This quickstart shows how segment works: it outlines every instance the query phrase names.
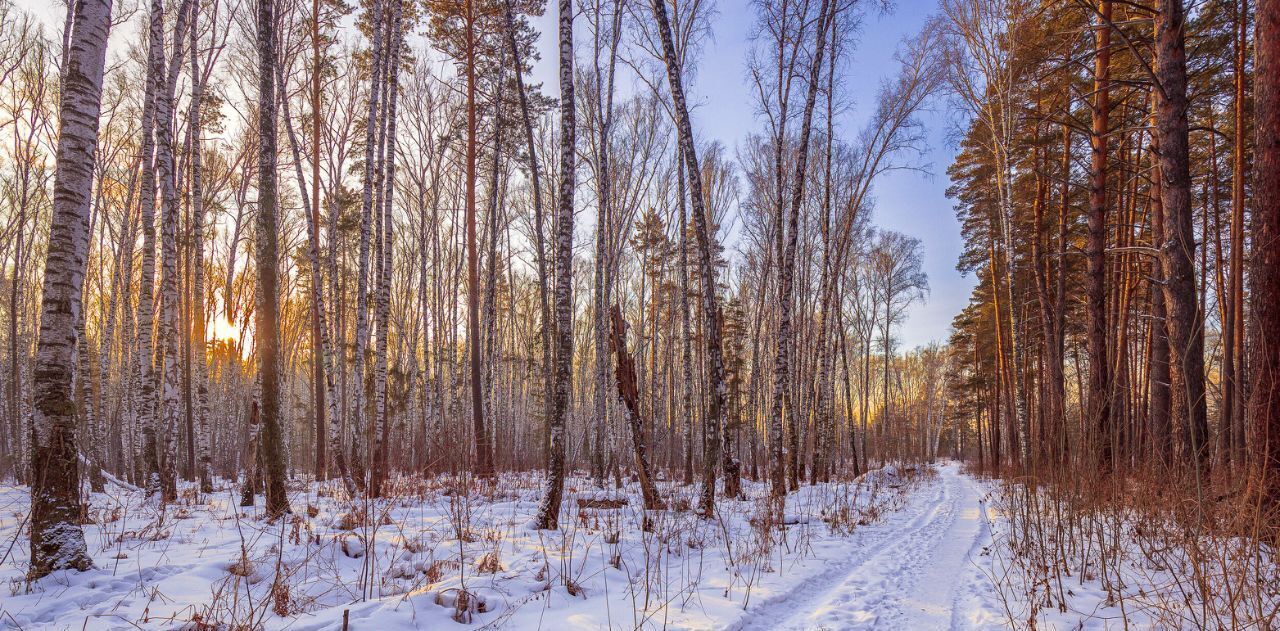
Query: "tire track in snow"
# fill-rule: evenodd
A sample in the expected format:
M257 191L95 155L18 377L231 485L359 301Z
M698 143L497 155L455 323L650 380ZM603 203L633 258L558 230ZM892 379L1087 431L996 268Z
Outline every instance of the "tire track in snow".
M948 629L961 627L968 618L961 610L962 579L974 577L969 560L983 534L976 488L952 465L940 468L940 479L930 485L930 493L911 502L900 518L865 528L857 549L844 559L829 561L826 569L786 592L748 611L736 629Z

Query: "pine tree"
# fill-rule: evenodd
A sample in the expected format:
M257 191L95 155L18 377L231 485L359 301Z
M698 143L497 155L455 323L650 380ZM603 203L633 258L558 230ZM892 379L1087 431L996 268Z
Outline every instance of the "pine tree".
M1088 330L1089 384L1088 398L1090 422L1096 426L1096 450L1101 470L1108 471L1112 468L1115 437L1112 426L1112 382L1109 373L1110 356L1107 345L1109 335L1107 319L1106 280L1107 271L1106 258L1108 207L1107 191L1110 100L1111 32L1112 9L1110 0L1101 0L1098 4L1098 24L1095 30L1095 58L1093 95L1091 106L1091 132L1089 137L1091 153L1090 188L1086 253L1088 268L1087 310L1089 319Z
M281 421L280 386L280 335L278 235L278 205L276 175L276 42L274 0L259 0L257 16L258 88L258 132L259 138L258 205L256 227L256 261L258 276L258 304L256 310L255 331L261 392L260 414L261 424L261 456L264 467L266 512L269 517L278 517L290 511L285 485L284 440Z
M1171 353L1170 362L1173 395L1171 409L1174 425L1183 432L1184 453L1202 467L1208 465L1209 445L1205 389L1203 313L1199 309L1196 283L1194 221L1192 210L1190 164L1187 112L1188 108L1185 39L1186 17L1180 0L1162 0L1156 15L1156 57L1155 61L1156 131L1160 149L1159 156L1162 204L1166 222L1161 257L1164 276L1164 291L1168 308L1167 325Z
M1255 351L1250 368L1254 375L1251 410L1255 456L1259 469L1257 477L1269 509L1280 507L1280 345L1280 275L1274 272L1280 268L1280 3L1275 0L1259 0L1257 8L1256 60L1254 94L1254 127L1256 136L1254 170L1253 249L1252 254Z

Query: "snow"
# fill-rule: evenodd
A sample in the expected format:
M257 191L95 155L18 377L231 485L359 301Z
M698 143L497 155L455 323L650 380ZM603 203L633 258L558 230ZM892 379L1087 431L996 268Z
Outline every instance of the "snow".
M955 464L942 467L937 480L915 492L907 506L876 526L855 531L851 537L854 550L829 562L827 567L782 597L750 610L738 630L792 629L963 629L1004 628L1004 617L991 609L991 586L974 565L975 554L989 539L980 492L973 481L959 473ZM897 480L900 472L887 467L869 478Z
M198 628L203 624L298 630L340 629L345 615L353 629L476 628L499 629L995 629L1025 623L1034 608L1041 628L1105 628L1121 617L1116 604L1105 602L1096 580L1072 586L1067 612L1030 607L1026 578L1012 570L995 484L970 478L958 465L885 467L852 482L810 485L788 495L783 513L771 508L767 485L743 481L747 500L719 500L716 519L702 520L691 509L698 489L663 480L659 487L676 510L645 512L634 481L619 490L598 490L583 476L568 477L560 531L525 529L539 507L540 476L507 473L489 488L450 478L394 480L387 499L366 502L347 499L339 483L291 483L290 499L295 515L269 523L259 507L239 508L237 490L224 482L212 496L184 486L178 503L162 510L144 504L139 491L108 485L108 493L92 494L86 538L97 568L86 572L57 572L29 586L24 581L29 543L23 523L29 502L26 488L0 485L0 566L0 627L53 629Z
M1120 628L1163 629L1275 629L1280 611L1280 570L1274 550L1265 543L1223 529L1194 531L1170 511L1137 510L1130 505L1117 509L1077 510L1075 525L1056 525L1050 516L1037 526L1021 526L1022 536L1015 536L1018 526L1001 515L1014 497L1025 498L1029 495L1021 482L1006 482L999 486L990 482L992 538L982 553L987 558L981 567L997 589L997 600L1005 609L1005 618L1024 622L1035 619L1037 628L1100 630ZM1048 549L1056 560L1051 569L1041 556L1016 553L1027 548ZM1037 494L1045 511L1052 515L1050 496L1043 488ZM1043 538L1031 543L1027 530Z

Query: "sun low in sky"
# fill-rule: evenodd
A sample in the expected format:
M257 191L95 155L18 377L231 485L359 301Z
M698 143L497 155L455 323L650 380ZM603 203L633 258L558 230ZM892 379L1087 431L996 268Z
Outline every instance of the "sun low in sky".
M242 332L240 327L228 320L225 315L220 315L213 318L208 328L208 337L212 339L234 341L239 341Z
M233 322L222 313L212 317L206 326L206 335L209 342L220 341L230 343L240 349L241 359L247 359L253 346L252 327L247 328Z

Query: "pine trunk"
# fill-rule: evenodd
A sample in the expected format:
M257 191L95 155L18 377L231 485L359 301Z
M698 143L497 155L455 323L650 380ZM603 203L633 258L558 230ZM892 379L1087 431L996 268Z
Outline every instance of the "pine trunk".
M1244 344L1244 237L1245 183L1248 176L1246 158L1246 67L1248 51L1248 0L1239 0L1235 4L1236 35L1233 62L1233 146L1229 273L1226 303L1227 307L1223 325L1223 410L1231 435L1230 444L1233 461L1241 462L1245 447L1244 399L1241 386Z
M1280 274L1275 273L1280 267L1280 3L1276 0L1260 0L1257 7L1257 20L1254 101L1256 143L1254 164L1253 257L1253 283L1254 353L1250 368L1255 378L1251 394L1252 442L1261 494L1270 509L1280 508L1280 341Z
M1113 446L1114 438L1111 415L1111 380L1109 372L1108 330L1106 308L1107 190L1110 66L1111 0L1102 0L1098 5L1099 21L1095 33L1094 95L1091 107L1092 124L1090 137L1091 159L1088 218L1088 236L1086 244L1087 276L1086 300L1088 323L1087 346L1089 365L1088 417L1093 427L1098 466L1105 472L1113 467Z
M255 339L262 390L260 410L261 434L261 453L265 483L266 513L271 519L290 512L285 485L284 439L281 425L280 376L281 357L279 352L280 334L278 266L278 207L276 173L276 87L275 83L276 45L274 0L259 0L257 16L257 34L259 77L258 130L259 134L258 177L259 206L257 211L255 252L259 287L255 327Z
M1163 285L1163 267L1158 257L1152 263L1152 317L1151 348L1148 358L1150 400L1148 414L1151 428L1152 454L1158 463L1164 466L1172 466L1172 441L1173 435L1170 416L1171 401L1169 356L1170 350L1167 329L1167 314L1166 301ZM1165 214L1161 198L1161 179L1158 164L1154 170L1150 195L1152 244L1158 251L1163 251L1165 235ZM1151 150L1153 163L1158 159L1159 141L1153 137Z
M1155 70L1157 83L1156 133L1158 137L1162 203L1166 222L1161 256L1165 282L1164 289L1168 311L1167 327L1170 340L1171 414L1174 425L1182 434L1183 452L1202 467L1208 464L1208 436L1206 412L1203 330L1203 318L1198 305L1195 265L1195 242L1190 185L1187 81L1185 43L1185 16L1181 0L1162 0L1156 16L1156 51Z
M466 235L468 282L467 286L468 302L467 306L468 320L467 332L469 353L472 426L475 451L474 473L481 478L492 478L494 474L492 450L484 418L482 360L482 334L480 324L480 286L477 236L476 232L477 160L477 138L478 130L476 92L476 57L478 48L476 28L476 9L471 0L465 2L466 57L467 140L466 155Z

